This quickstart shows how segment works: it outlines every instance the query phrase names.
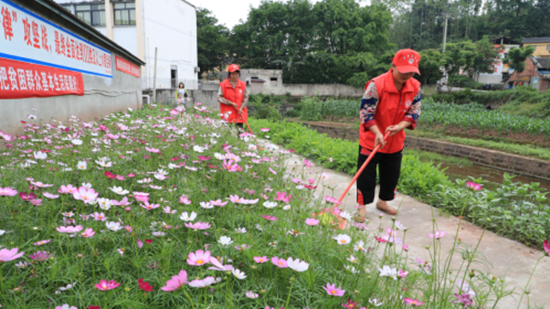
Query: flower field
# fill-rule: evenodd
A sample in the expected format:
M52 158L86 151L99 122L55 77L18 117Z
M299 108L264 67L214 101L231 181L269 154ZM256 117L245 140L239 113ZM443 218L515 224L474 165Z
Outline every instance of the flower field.
M439 308L485 307L509 295L501 281L486 274L472 274L477 250L457 245L465 261L460 269L449 274L450 257L446 260L441 257L440 241L459 242L451 231L439 231L436 224L425 234L434 256L433 261L422 261L408 255L406 228L396 221L393 226L353 224L346 230L336 229L341 219L351 215L332 208L334 197L315 196L315 191L329 175L314 175L305 170L286 172L284 163L290 151L273 145L259 148L249 134L236 132L206 108L196 106L180 117L178 111L152 106L144 110L120 112L97 121L84 122L74 117L69 121L39 124L31 114L23 125L24 132L17 136L1 133L6 145L0 155L0 283L2 308L282 308L411 308L419 306Z

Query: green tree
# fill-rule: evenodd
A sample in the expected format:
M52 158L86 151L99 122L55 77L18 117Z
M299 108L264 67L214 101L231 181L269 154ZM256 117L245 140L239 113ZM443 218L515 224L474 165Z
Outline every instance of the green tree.
M503 63L508 64L510 68L515 70L518 74L524 72L526 64L525 62L528 57L532 56L535 50L535 46L526 46L519 48L514 48L510 49L507 56L503 61Z
M489 73L494 72L494 66L499 59L499 55L505 48L502 46L495 47L489 40L487 36L484 36L482 40L477 41L475 44L476 53L474 57L472 69L473 73L477 75L481 73Z
M198 55L198 64L201 69L199 76L200 79L205 72L213 71L216 68L223 69L223 66L226 64L230 46L228 38L229 36L229 30L223 25L219 25L217 19L213 16L211 16L212 12L204 8L197 8L197 33Z
M421 58L419 65L420 76L415 75L415 78L419 80L423 84L434 84L443 77L442 68L445 63L443 59L443 55L437 50L433 49L429 49L420 52Z

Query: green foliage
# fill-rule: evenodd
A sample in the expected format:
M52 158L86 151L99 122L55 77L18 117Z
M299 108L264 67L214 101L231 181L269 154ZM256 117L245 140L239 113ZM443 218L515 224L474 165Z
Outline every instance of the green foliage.
M301 120L312 121L317 121L322 119L321 112L321 107L320 109L321 102L315 97L305 97L302 101L302 106L300 118Z
M510 68L515 70L518 73L522 73L525 69L526 64L525 62L528 57L532 56L535 50L535 46L525 46L523 47L510 49L507 56L503 61L503 63L508 64Z
M450 103L436 103L426 99L423 103L423 109L421 118L419 119L419 123L423 123L431 125L436 124L442 124L445 126L457 126L463 128L474 128L482 130L492 130L500 132L514 132L550 136L550 122L546 120L537 119L529 117L512 115L497 110L495 111L487 110L483 105L477 104L470 104L458 105Z
M347 84L357 88L363 88L370 79L367 73L365 72L357 72L359 73L354 73L352 77L347 80Z
M541 247L542 242L550 237L550 208L546 196L547 192L539 187L539 183L524 184L511 181L513 177L506 174L503 184L494 191L484 189L476 192L466 187L466 180L457 180L456 184L449 181L446 175L436 166L429 162L423 162L414 156L404 155L402 165L401 175L398 186L399 191L413 196L440 208L454 215L463 216L469 221L499 234L524 243ZM271 129L269 134L272 141L285 146L306 157L314 160L325 167L355 175L357 170L358 142L330 138L313 130L308 129L297 123L278 122L250 119L249 123L255 132L260 132L260 128L267 127ZM471 179L477 183L484 184L483 179Z
M434 49L430 49L419 52L421 56L421 60L419 63L419 68L421 75L415 74L415 78L423 84L434 84L443 77L441 67L444 65L443 56L440 52Z
M307 0L296 0L285 2L264 1L256 8L251 8L246 22L235 26L234 31L234 46L235 61L246 67L283 70L283 78L286 83L347 83L352 77L355 85L360 85L365 78L365 74L355 75L366 71L366 76L376 76L388 69L391 56L384 55L394 47L389 42L387 34L391 21L391 14L385 7L376 5L361 7L357 0L323 0L313 4Z
M537 147L536 145L520 144L502 141L497 141L482 139L476 139L452 136L440 130L434 131L428 127L424 127L420 130L416 130L413 132L407 133L410 135L448 141L453 143L477 147L481 148L497 150L508 153L541 159L550 161L550 149L542 147Z
M211 16L212 12L204 8L197 8L197 26L198 64L201 69L199 76L200 79L205 72L211 71L215 68L223 69L222 67L226 62L227 54L230 47L230 42L228 38L230 34L228 29L222 25L217 25L218 21L215 17ZM177 40L177 38L172 39Z

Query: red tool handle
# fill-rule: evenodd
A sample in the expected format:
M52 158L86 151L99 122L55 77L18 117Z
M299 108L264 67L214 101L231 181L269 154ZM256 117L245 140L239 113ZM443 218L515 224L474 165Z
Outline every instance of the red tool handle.
M377 152L381 147L382 145L380 144L378 145L377 145L357 172L340 197L337 204L334 206L336 207L341 204L341 203L352 186L356 181L368 164L372 159ZM384 142L388 138L391 133L392 132L387 132L384 137ZM344 222L342 226L340 227L341 229L345 228L345 221L346 223L345 219Z

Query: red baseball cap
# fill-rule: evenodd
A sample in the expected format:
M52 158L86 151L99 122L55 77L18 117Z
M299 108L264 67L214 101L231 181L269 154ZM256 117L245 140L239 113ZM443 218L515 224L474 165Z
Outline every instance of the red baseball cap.
M418 67L421 57L419 53L411 49L403 49L398 51L395 55L393 59L393 63L396 67L399 72L403 74L412 72L416 73L420 75L420 71L419 71Z
M230 66L229 64L228 71L228 72L233 73L231 72L239 71L240 73L240 69L239 66L235 64L231 64Z

